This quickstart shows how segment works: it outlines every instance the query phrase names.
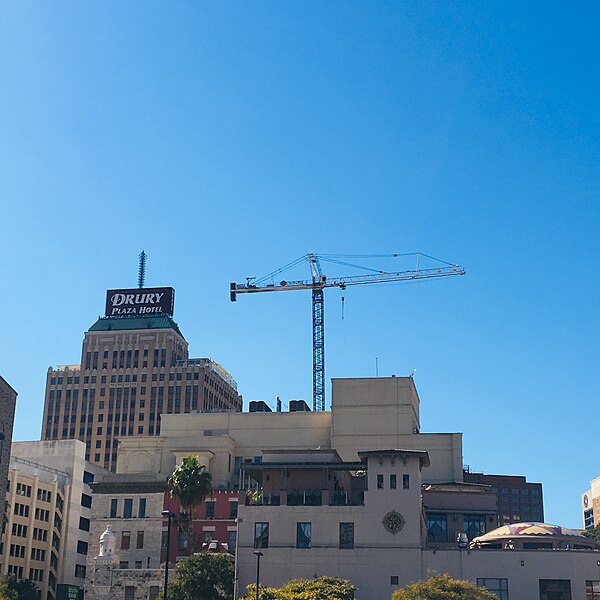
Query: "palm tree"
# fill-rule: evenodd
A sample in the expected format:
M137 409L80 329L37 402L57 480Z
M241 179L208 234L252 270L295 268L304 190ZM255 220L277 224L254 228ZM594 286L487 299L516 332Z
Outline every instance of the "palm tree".
M167 482L171 497L177 497L181 505L182 511L188 511L192 512L195 506L201 504L204 499L211 494L212 488L212 477L205 467L200 465L197 457L188 456L182 460L181 464L177 466L175 470Z

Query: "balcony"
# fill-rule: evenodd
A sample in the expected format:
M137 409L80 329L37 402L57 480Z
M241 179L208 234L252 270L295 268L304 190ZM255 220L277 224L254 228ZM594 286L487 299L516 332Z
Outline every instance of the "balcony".
M364 492L360 491L347 492L318 489L281 490L276 494L271 494L263 493L262 489L246 491L245 506L359 506L364 504Z

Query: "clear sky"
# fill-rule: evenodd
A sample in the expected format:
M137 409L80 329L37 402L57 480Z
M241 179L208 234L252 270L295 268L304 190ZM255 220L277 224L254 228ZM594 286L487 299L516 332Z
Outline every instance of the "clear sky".
M599 278L592 268L600 254L600 115L600 4L593 2L69 2L22 2L4 3L0 23L0 372L19 393L15 439L39 438L46 370L51 365L79 363L83 333L103 312L106 289L136 286L138 252L148 252L147 286L171 285L176 289L175 315L195 357L212 357L233 374L245 399L311 399L310 293L258 294L229 303L228 282L265 274L307 252L365 254L420 251L466 266L468 276L411 285L376 285L346 290L343 321L339 290L326 292L326 378L374 376L377 357L380 375L414 375L421 399L423 431L464 432L464 464L489 473L521 474L544 484L546 521L580 527L580 494L598 474ZM326 275L345 275L345 268L327 264Z

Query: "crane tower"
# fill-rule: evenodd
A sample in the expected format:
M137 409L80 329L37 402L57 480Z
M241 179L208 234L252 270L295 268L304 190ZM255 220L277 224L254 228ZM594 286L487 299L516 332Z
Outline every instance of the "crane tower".
M421 253L359 256L329 255L319 255L308 253L260 279L248 276L245 283L230 283L230 300L235 303L238 294L247 293L306 290L312 290L313 373L313 411L325 411L325 360L324 337L324 289L331 287L345 288L349 286L407 281L438 278L465 274L464 268L456 264L445 262ZM414 269L399 271L387 271L369 268L339 260L343 258L395 258L407 256L416 257L416 265ZM361 269L366 269L369 273L328 278L321 272L321 260ZM312 279L289 281L281 279L276 283L275 277L303 262L308 262ZM420 268L419 264L422 257L436 261L440 265L430 268Z

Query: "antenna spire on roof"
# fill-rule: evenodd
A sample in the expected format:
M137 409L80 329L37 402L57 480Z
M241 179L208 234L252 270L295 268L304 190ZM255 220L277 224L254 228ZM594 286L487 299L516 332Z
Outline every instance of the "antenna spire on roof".
M145 284L145 278L146 264L147 256L143 249L139 256L139 260L138 283L138 288L143 288Z

